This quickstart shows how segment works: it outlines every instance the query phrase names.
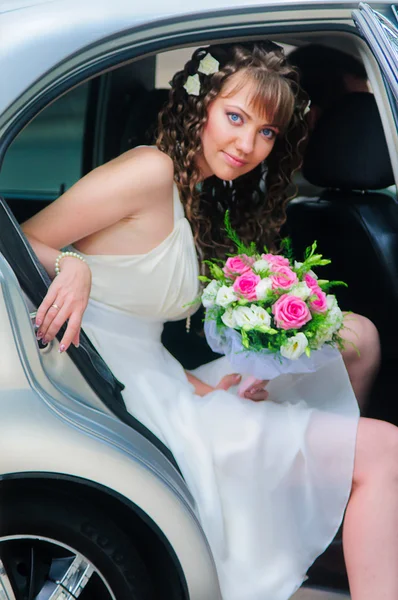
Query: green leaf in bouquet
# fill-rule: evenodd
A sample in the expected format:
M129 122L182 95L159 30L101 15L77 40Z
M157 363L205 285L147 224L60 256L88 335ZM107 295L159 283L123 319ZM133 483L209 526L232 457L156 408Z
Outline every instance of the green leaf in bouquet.
M348 285L346 282L335 280L331 280L333 281L328 281L325 283L319 284L322 289L324 292L328 291L333 288L339 286L348 287Z
M202 261L209 266L210 273L215 279L224 281L225 277L224 273L220 267L209 260Z
M304 256L306 262L312 255L313 255L317 247L317 243L315 240L312 245L306 248Z
M241 331L242 344L245 348L249 348L250 344L248 335L246 331L244 330Z
M255 243L253 242L247 247L241 240L234 229L232 227L230 220L229 209L225 213L224 221L225 229L227 236L235 245L237 249L237 254L245 254L251 256L257 252Z
M324 266L331 263L331 259L323 259L321 254L316 254L306 259L305 263L304 263L306 267L310 267L310 268L318 266Z
M212 257L211 262L216 263L218 263L224 265L225 261L224 259L217 258L213 258ZM228 254L227 256L229 256ZM232 254L231 256L233 256Z
M257 254L257 249L256 244L255 242L251 242L249 247L250 249L249 257Z
M182 308L188 308L188 307L196 305L201 302L201 294L199 294L199 295L195 297L195 299L187 303L184 303L184 305L182 305Z
M305 355L306 353L307 357L310 357L311 353L311 350L309 346L306 346L305 351Z
M275 335L279 332L278 331L272 328L262 325L256 327L256 331L258 331L265 334L271 335Z
M244 298L240 298L237 302L237 304L241 306L245 306L245 305L249 304L249 300L248 300Z
M212 280L209 278L205 276L199 275L198 278L201 282L208 283L210 283Z
M292 241L290 237L286 237L281 240L280 247L283 254L289 261L291 263L293 263L294 259L294 255Z

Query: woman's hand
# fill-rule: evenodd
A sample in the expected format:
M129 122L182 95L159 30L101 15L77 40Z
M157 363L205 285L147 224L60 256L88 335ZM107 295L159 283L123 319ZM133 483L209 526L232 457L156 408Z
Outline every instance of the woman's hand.
M50 342L56 335L62 326L67 322L67 328L58 348L61 353L67 350L71 343L78 347L82 317L87 305L91 288L91 271L86 263L73 257L63 257L60 272L54 279L42 303L38 309L36 317L37 337L45 344Z
M223 377L217 385L213 387L205 383L191 374L186 372L189 382L194 385L196 394L203 396L217 389L227 390L231 387L238 385L241 381L241 376L238 374L230 374ZM264 389L268 381L264 380L254 380L240 395L245 398L254 401L262 401L268 399L268 392Z

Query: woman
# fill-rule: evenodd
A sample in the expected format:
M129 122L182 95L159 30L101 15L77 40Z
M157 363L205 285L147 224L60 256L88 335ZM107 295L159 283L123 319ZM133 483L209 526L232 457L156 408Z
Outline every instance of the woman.
M397 429L389 424L358 418L357 404L341 356L313 375L281 377L269 383L266 392L260 384L240 398L235 387L239 380L224 357L188 374L160 343L163 322L190 315L186 307L197 295L198 253L201 259L231 250L222 233L224 209L230 208L232 223L244 241L266 242L271 248L284 218L285 189L300 161L299 148L305 136L304 114L308 102L278 45L265 42L198 49L183 70L174 76L168 105L161 115L157 147L135 148L86 176L49 207L28 221L23 227L38 256L54 280L37 314L38 336L49 342L68 318L68 326L59 348L62 353L72 342L77 345L82 317L84 328L117 377L125 383L124 399L129 410L170 447L194 496L215 559L224 600L286 600L300 586L311 563L331 542L345 514L344 547L353 600L398 598L398 580L395 569L398 557ZM345 359L352 383L360 393L376 369L378 357L377 332L366 319L354 316L347 335L356 335L361 357L348 350ZM76 255L59 253L59 249L74 243Z

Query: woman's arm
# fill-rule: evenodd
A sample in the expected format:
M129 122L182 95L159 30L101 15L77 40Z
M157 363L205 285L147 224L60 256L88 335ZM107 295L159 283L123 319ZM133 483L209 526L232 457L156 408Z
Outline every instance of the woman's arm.
M31 239L37 250L39 259L45 264L53 257L46 248L59 249L83 239L116 223L127 216L139 214L143 209L147 210L163 202L168 191L171 198L173 181L173 165L170 158L155 148L146 147L132 150L92 171L80 180L59 198L23 224L24 233ZM53 266L48 265L50 273Z
M43 302L38 309L36 323L39 327L38 335L48 342L53 339L63 324L68 320L68 325L60 345L60 351L66 350L71 342L78 344L82 317L88 301L91 287L91 273L86 263L68 256L60 262L60 274L55 278L55 261L61 248L83 239L116 223L127 216L138 215L144 210L156 209L156 204L164 203L164 199L172 196L173 176L173 165L170 158L154 148L140 148L128 152L114 160L94 170L79 181L57 200L23 224L23 229L40 261L48 272L53 281Z

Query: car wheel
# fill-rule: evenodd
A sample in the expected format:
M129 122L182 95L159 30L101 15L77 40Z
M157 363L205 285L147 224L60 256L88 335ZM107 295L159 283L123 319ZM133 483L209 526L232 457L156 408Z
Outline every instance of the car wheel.
M45 495L31 495L27 493L21 497L9 496L0 500L0 599L5 600L73 600L77 598L84 600L153 600L153 591L149 576L144 564L130 538L124 534L120 526L112 521L115 515L105 515L96 507L65 495L51 498Z

